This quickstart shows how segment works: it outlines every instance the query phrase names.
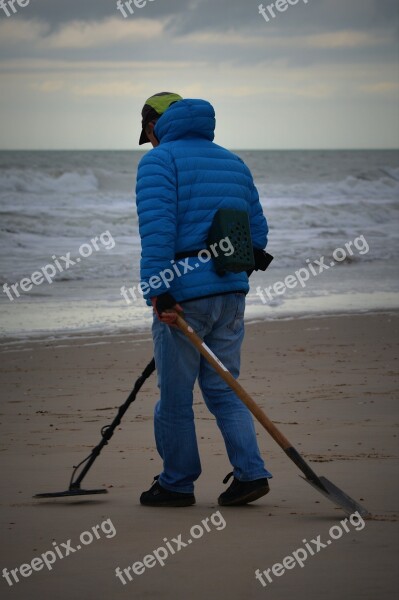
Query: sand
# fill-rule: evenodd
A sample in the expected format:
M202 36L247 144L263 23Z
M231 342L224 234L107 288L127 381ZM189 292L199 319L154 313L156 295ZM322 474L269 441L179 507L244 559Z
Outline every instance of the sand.
M72 469L100 439L99 428L110 421L153 354L149 333L76 339L3 344L1 351L1 447L2 485L1 508L2 545L1 568L10 571L57 547L61 553L49 570L45 565L37 571L25 566L15 574L20 580L0 578L1 598L35 600L44 597L81 600L137 598L169 600L215 598L239 600L255 599L390 599L398 596L398 441L397 374L398 313L381 313L248 324L243 352L241 382L314 468L367 507L375 517L365 523L354 519L341 524L346 515L300 479L298 470L262 428L257 424L259 444L273 476L270 494L248 507L219 508L216 499L225 486L221 482L230 469L219 431L196 390L195 407L203 473L196 485L196 506L178 509L141 508L138 497L160 470L160 461L153 444L152 413L157 396L155 375L148 380L115 435L90 472L83 487L107 488L108 495L50 501L32 500L34 493L67 489ZM306 543L310 549L302 567L289 556ZM148 555L163 545L169 553L162 566ZM137 563L123 582L114 574L146 558L147 567ZM257 568L262 574L264 584L254 576ZM91 530L97 524L98 537Z

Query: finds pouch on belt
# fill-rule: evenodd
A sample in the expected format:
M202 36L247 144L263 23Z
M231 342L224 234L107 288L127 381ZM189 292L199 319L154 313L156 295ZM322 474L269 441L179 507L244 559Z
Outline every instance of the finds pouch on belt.
M219 209L214 216L207 240L207 247L212 256L216 271L219 275L223 275L227 271L236 273L253 270L255 267L255 262L250 229L249 217L246 211L231 209ZM229 250L225 250L227 243Z

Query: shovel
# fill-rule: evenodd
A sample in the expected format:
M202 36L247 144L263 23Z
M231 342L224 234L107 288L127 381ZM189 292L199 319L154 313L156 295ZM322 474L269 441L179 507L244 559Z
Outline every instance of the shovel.
M306 476L302 478L337 506L342 509L349 515L356 512L364 518L371 518L370 512L324 477L316 475L300 454L267 416L264 412L236 380L218 358L179 314L177 315L175 324L191 341L194 345L205 358L214 368L221 377L232 389L260 423L302 472ZM165 312L175 312L169 310Z

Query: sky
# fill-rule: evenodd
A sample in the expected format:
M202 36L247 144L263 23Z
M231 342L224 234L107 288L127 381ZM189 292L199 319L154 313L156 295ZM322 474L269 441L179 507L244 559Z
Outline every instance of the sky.
M259 12L259 0L132 0L133 15L120 0L126 18L118 8L116 0L15 0L15 14L6 0L0 0L0 149L138 149L142 106L148 96L161 91L176 92L187 98L204 98L212 103L216 112L216 142L233 149L332 149L399 148L399 4L397 0L289 0L275 0L280 12L267 0L262 3L268 20Z

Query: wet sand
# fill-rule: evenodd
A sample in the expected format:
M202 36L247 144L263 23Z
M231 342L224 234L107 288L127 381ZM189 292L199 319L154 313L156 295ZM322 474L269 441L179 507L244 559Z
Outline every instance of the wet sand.
M32 500L34 493L67 489L72 468L100 441L100 426L109 423L153 353L149 333L55 341L32 341L17 345L4 344L1 349L1 463L2 469L1 522L2 534L1 569L14 570L58 546L66 554L63 544L82 547L55 561L50 572L46 566L24 577L17 571L18 584L11 574L0 581L1 598L24 600L55 596L59 600L95 600L103 597L172 600L213 598L285 600L289 598L334 600L340 598L369 600L395 598L398 591L397 565L398 547L398 428L397 377L398 313L367 314L247 324L240 381L314 468L367 507L375 517L364 524L341 523L346 515L300 479L298 470L257 423L260 448L273 475L270 494L248 507L219 508L216 499L225 486L221 482L230 469L220 434L197 389L195 396L196 421L203 471L196 488L197 505L181 509L141 508L138 497L161 469L153 438L152 413L157 397L156 376L148 380L111 441L88 475L83 487L108 489L109 494L78 499ZM147 558L148 567L128 569L132 582L125 573L125 586L115 574L115 568L127 569L169 542L171 548L163 566ZM286 559L307 542L312 550L302 568ZM89 544L79 543L79 535L107 522ZM268 572L272 582L262 574L264 585L255 576L255 570ZM318 547L313 541L319 537L327 547ZM289 568L274 566L285 561ZM110 523L117 533L110 536Z

